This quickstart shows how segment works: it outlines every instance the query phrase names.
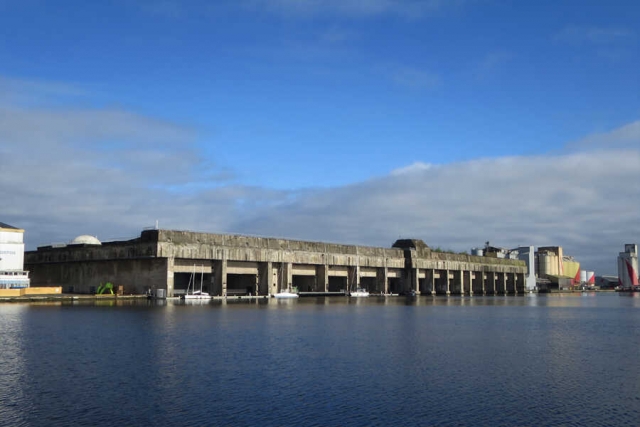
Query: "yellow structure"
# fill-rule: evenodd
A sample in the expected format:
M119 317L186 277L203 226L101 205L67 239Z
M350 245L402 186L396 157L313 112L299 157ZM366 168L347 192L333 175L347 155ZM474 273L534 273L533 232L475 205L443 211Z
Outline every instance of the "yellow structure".
M550 247L539 247L536 253L536 269L539 277L546 277L551 276L571 279L576 282L580 282L580 263L570 256L563 255L563 247Z
M0 289L0 297L15 297L24 296L41 295L62 294L62 287L29 287L31 288L11 289Z

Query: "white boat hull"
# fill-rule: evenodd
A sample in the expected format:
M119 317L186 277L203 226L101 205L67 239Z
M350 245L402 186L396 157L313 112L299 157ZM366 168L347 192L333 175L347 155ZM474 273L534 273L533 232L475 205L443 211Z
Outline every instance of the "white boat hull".
M282 292L274 294L274 298L281 299L288 299L299 298L299 295L295 293L287 292Z
M364 288L357 288L356 291L350 292L349 296L354 297L369 297L369 292Z
M186 294L181 297L184 299L190 299L188 300L197 299L211 299L211 297L208 293L204 292L200 292L196 291L195 293L191 294Z
M369 292L365 292L367 291L363 292L354 292L350 293L350 296L353 297L369 297Z

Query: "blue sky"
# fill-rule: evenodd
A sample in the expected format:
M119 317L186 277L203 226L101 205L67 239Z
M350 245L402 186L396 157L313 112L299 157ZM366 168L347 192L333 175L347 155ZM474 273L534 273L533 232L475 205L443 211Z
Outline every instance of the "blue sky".
M0 179L0 190L11 197L11 206L0 209L4 221L26 228L29 247L70 239L84 233L111 238L133 235L156 221L170 228L283 236L389 246L398 236L423 238L429 245L464 250L490 240L497 245L560 244L593 268L614 272L616 254L629 239L640 240L639 216L640 84L640 4L636 1L604 1L388 0L256 0L217 2L193 1L0 1L0 167L6 171Z

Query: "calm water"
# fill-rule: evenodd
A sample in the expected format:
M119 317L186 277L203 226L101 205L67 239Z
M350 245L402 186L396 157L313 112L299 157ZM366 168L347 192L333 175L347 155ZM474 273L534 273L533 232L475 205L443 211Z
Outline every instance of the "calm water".
M98 425L361 426L377 425L498 426L640 426L640 294L580 294L561 296L422 298L410 302L402 298L349 300L345 298L305 299L294 301L175 303L154 304L149 302L82 304L0 304L0 424L44 426Z

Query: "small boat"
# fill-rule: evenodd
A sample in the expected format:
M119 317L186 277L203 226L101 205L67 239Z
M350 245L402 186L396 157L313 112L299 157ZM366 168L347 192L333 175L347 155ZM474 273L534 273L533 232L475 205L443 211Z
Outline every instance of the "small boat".
M284 290L286 291L279 292L273 295L274 298L281 299L288 299L299 298L299 294L290 291L288 290Z
M369 293L366 289L362 288L358 288L355 290L356 291L350 292L349 296L354 297L369 297L370 294Z
M278 279L279 287L281 291L271 295L278 299L292 299L299 298L298 291L297 287L291 285L291 283L287 284L285 289L285 284L286 284L284 276L284 266L285 265L281 264L278 270Z
M208 293L200 291L194 291L193 293L184 295L184 299L211 299L211 297Z
M181 296L181 299L189 300L200 299L211 299L211 296L206 292L202 292L203 278L203 271L204 267L202 267L201 276L200 287L199 291L195 290L195 264L194 266L194 270L190 278L186 293ZM192 283L194 290L189 294L189 289Z

